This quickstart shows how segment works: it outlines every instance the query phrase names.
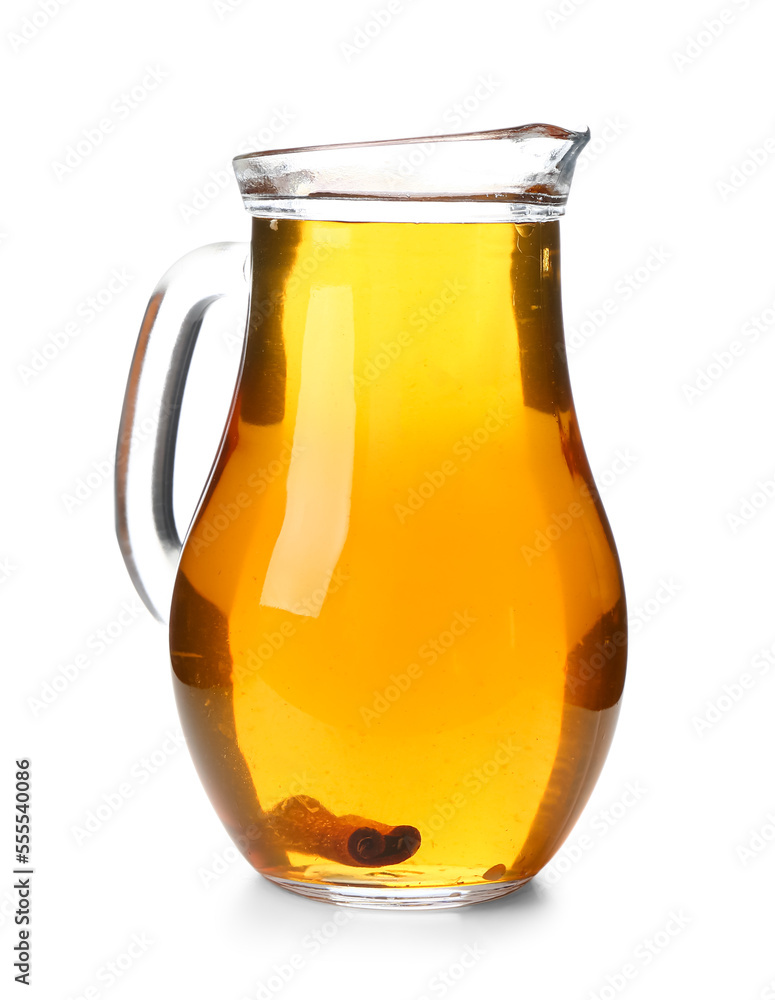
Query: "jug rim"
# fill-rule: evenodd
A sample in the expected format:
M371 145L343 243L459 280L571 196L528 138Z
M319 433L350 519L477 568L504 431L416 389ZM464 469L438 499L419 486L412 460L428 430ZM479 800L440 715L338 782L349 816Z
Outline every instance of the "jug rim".
M256 217L339 221L452 222L536 222L563 216L575 163L591 134L540 123L483 131L277 149L240 154L232 161L246 210Z

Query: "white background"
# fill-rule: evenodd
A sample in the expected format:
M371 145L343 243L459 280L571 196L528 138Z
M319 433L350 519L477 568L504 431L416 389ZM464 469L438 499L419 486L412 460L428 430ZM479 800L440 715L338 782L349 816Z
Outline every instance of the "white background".
M775 11L763 1L733 4L667 0L452 4L443 0L394 0L391 22L371 37L356 33L387 0L275 3L199 0L54 0L19 42L35 0L7 0L2 11L2 348L3 509L0 536L3 669L1 791L10 807L15 757L33 759L33 988L12 983L12 815L6 807L0 838L0 979L4 995L61 998L369 997L373 1000L428 997L627 998L775 998L772 897L775 869L775 678L760 650L775 653L773 620L775 289L772 232L775 127L772 47ZM158 278L183 252L211 241L248 239L249 223L228 170L231 156L250 145L287 146L502 127L536 121L591 130L596 140L576 175L563 231L563 289L572 381L586 447L601 486L623 564L633 625L629 674L619 727L604 774L565 849L530 887L497 903L438 913L347 911L297 898L271 886L235 857L183 749L166 736L179 733L163 629L143 610L101 651L95 634L112 623L133 593L114 538L111 461L127 372L144 306ZM181 443L180 516L189 517L218 438L238 352L215 317L202 336ZM75 168L56 170L70 147L109 116L114 126ZM132 793L96 833L78 836L89 815L127 781ZM41 694L79 654L88 664L46 706ZM114 268L127 284L91 319L86 300L107 286ZM163 79L131 113L119 112L123 92L150 82L149 67ZM72 321L79 333L63 342L30 377L34 356ZM185 211L214 173L222 188L195 214ZM479 956L459 979L457 962L469 946ZM112 983L107 966L116 960L125 970Z

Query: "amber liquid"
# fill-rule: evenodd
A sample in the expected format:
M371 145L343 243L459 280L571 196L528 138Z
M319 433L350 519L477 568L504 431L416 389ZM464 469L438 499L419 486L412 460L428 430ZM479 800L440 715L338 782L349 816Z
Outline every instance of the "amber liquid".
M256 869L300 882L401 887L455 886L530 878L561 845L589 796L610 744L624 679L626 618L619 563L579 437L564 358L559 281L558 223L411 225L254 220L251 311L243 368L222 448L183 553L172 607L171 648L177 700L196 767L225 826ZM419 836L398 859L348 860L343 842L361 820L384 831L407 826Z

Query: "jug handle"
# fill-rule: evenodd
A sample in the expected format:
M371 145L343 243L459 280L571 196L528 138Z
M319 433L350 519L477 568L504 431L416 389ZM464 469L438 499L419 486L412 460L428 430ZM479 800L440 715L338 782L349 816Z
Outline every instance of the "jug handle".
M175 451L180 411L187 375L204 315L211 304L224 296L244 296L244 314L247 319L249 243L218 243L203 247L186 254L164 274L153 292L146 309L129 374L118 435L115 469L115 514L118 543L134 586L150 612L161 622L167 621L182 544L173 513L172 491ZM140 442L134 432L137 422L149 416L156 426L153 440Z

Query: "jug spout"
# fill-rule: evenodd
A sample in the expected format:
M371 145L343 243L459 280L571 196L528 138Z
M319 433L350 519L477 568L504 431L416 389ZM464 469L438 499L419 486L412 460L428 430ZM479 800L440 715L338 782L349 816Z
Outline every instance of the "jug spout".
M576 160L589 138L589 130L576 132L543 123L491 131L277 150L239 155L233 165L247 211L259 217L351 221L439 222L536 222L563 215Z

